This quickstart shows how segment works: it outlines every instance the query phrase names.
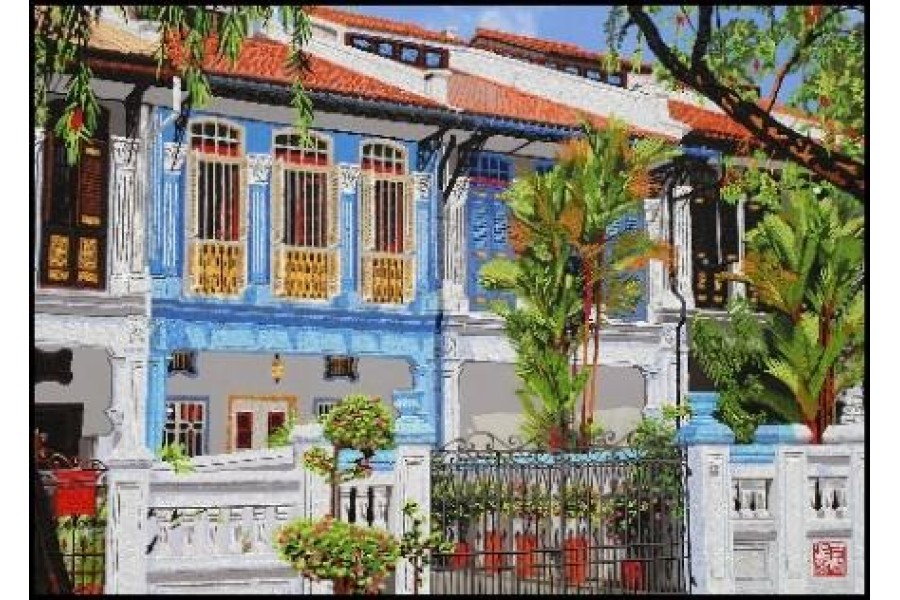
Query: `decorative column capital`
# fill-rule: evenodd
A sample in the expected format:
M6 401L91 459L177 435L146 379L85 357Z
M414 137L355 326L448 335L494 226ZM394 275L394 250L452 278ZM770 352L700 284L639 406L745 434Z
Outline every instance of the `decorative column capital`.
M470 185L470 181L469 177L461 176L457 178L457 179L450 193L448 204L453 205L465 203L464 202L468 195Z
M116 167L120 169L131 170L135 169L137 156L140 145L140 141L137 139L115 136L111 138L113 149L113 160Z
M356 191L358 182L360 175L360 169L359 165L346 163L342 163L338 165L339 171L339 182L342 193L347 194L351 194Z
M187 149L186 145L173 142L168 142L164 144L164 168L166 172L172 173L181 171L183 167Z
M429 199L433 180L432 174L428 172L415 172L411 175L413 176L415 192L415 197L417 201L426 201Z
M249 184L266 185L269 183L269 179L272 163L272 156L269 154L247 154L249 177Z

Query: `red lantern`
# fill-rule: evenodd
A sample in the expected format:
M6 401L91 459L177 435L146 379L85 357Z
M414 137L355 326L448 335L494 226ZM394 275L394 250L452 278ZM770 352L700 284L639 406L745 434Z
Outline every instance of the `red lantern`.
M57 485L54 497L54 508L56 517L75 515L94 516L96 512L96 494L99 471L76 469L54 470Z

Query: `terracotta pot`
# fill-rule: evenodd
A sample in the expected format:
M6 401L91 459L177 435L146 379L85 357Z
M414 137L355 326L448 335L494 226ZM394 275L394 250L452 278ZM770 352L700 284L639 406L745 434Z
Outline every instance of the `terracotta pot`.
M451 569L455 570L467 568L471 563L472 555L473 557L469 543L465 541L460 541L455 544L454 551L451 557L450 562Z
M623 587L627 590L635 591L641 588L643 565L641 561L633 560L623 560L621 563L621 578Z
M484 568L489 573L496 573L501 570L503 561L502 548L502 542L500 534L496 532L488 532L485 537L484 546Z
M566 581L571 585L583 585L587 579L588 547L588 543L586 537L582 536L576 536L568 539L563 543L566 574Z
M536 534L518 534L516 537L516 549L518 553L516 557L516 574L520 577L526 578L535 577L537 573L537 565L538 553L536 552L538 540Z

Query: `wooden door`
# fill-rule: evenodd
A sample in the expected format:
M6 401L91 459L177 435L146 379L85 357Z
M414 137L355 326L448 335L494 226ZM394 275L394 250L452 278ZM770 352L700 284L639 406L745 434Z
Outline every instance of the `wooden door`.
M286 422L290 413L296 411L297 397L288 395L274 396L235 395L229 398L228 447L229 452L261 449L268 448L268 436Z

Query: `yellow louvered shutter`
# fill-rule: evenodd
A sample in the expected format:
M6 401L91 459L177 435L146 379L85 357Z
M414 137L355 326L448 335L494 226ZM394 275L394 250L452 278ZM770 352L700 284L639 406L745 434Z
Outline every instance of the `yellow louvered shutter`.
M187 216L187 231L188 265L189 271L188 275L189 289L191 293L197 293L201 291L201 275L200 252L198 241L199 230L197 205L198 201L198 178L199 162L195 151L189 151L187 158L188 179Z
M340 201L339 170L336 166L328 171L327 196L327 212L328 218L326 243L329 248L327 256L328 263L327 267L328 271L327 293L329 297L336 296L340 291L340 251L338 247L340 240Z
M405 255L403 273L403 302L410 302L414 297L416 238L415 234L416 228L416 214L414 194L415 186L413 177L407 177L404 181L404 192L403 203L404 217L403 246Z
M272 273L273 293L280 296L286 294L286 282L284 260L284 250L283 245L284 235L285 200L283 195L284 167L280 160L274 160L272 168L270 201L271 211L271 248L273 269Z
M360 199L359 214L361 249L360 255L361 261L361 296L364 301L372 301L374 296L373 283L373 266L371 253L375 248L374 208L375 200L375 179L368 172L362 172L360 176Z

